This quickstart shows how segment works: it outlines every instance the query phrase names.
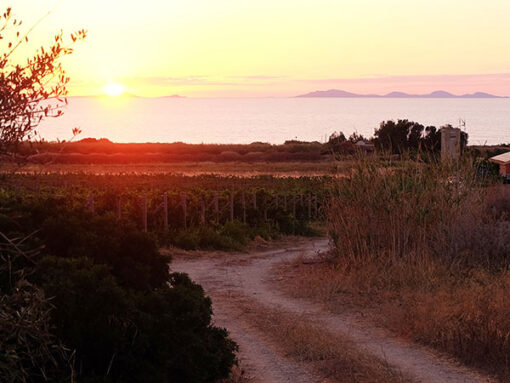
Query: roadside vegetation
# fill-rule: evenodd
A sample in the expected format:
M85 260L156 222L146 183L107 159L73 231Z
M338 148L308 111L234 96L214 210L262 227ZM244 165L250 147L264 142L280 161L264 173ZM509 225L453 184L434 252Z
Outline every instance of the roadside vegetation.
M477 162L465 157L458 163L438 163L428 157L426 161L403 161L390 167L376 160L362 159L349 178L337 180L328 211L328 229L332 243L331 253L321 263L284 266L289 276L282 285L293 295L323 301L333 310L364 309L375 322L384 324L395 332L453 355L467 363L499 375L503 381L510 379L509 355L510 309L507 293L510 286L510 241L510 189L497 183Z

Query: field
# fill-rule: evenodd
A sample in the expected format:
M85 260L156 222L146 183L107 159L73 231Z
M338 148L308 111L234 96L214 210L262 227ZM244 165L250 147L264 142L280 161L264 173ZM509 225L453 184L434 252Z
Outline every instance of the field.
M103 175L182 175L186 176L209 175L248 177L267 175L278 177L322 176L340 174L347 170L351 166L352 161L335 162L331 161L307 162L237 162L193 162L153 163L109 164L92 165L88 164L63 164L57 163L41 164L31 163L20 166L8 163L0 164L0 173L9 174L15 173L20 174L80 174Z
M15 172L4 172L2 178L2 189L7 195L28 200L35 199L39 201L56 200L59 205L72 209L85 210L98 215L111 215L120 220L128 221L140 230L151 233L163 244L172 244L189 249L240 249L257 236L268 239L284 234L317 235L319 227L324 220L324 208L331 176L317 175L318 169L312 164L252 164L244 168L232 164L227 168L224 164L211 164L198 171L196 164L111 166L81 165L22 166ZM184 175L177 169L193 171L193 175ZM255 166L265 175L253 175ZM297 173L314 173L313 177ZM250 176L245 175L244 171L250 171Z
M208 162L312 162L329 161L332 157L331 146L317 142L288 141L280 145L257 142L248 145L224 144L187 144L179 142L173 143L115 143L105 139L98 140L89 138L74 142L42 142L23 145L19 151L19 155L26 156L33 162L45 163L49 162L77 164L115 164L148 163Z

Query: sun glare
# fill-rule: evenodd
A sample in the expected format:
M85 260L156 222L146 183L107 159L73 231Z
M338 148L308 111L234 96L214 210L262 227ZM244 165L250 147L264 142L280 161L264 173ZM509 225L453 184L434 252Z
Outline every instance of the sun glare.
M103 91L106 95L111 96L113 97L122 95L125 91L125 89L123 85L116 83L109 83L104 86Z

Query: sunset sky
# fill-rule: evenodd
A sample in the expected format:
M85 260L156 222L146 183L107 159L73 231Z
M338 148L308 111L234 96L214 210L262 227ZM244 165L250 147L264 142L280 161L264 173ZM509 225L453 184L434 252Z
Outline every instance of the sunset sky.
M53 35L62 28L67 33L84 27L89 33L87 40L76 45L76 52L64 62L71 79L71 95L99 94L107 83L121 83L129 92L143 96L179 94L192 97L230 97L291 96L310 91L334 88L363 93L382 93L396 90L419 93L442 89L456 93L484 91L500 95L510 95L510 22L510 1L506 0L248 0L60 0L17 0L12 4L14 13L29 26L55 6L54 10L37 28L32 35L32 46L50 43Z

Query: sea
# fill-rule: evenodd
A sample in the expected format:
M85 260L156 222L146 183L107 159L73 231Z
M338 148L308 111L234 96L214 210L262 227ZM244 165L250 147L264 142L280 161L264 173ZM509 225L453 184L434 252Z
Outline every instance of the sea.
M484 99L473 99L359 98L163 98L105 97L70 97L61 117L43 119L38 129L39 136L48 141L72 139L72 128L79 128L82 132L75 140L86 138L105 138L117 142L179 142L192 143L243 144L258 142L277 144L290 140L317 141L324 143L332 133L341 131L347 136L355 132L369 138L382 121L404 119L416 121L426 126L431 125L438 127L448 124L461 128L469 134L469 144L474 145L510 143L510 98Z

